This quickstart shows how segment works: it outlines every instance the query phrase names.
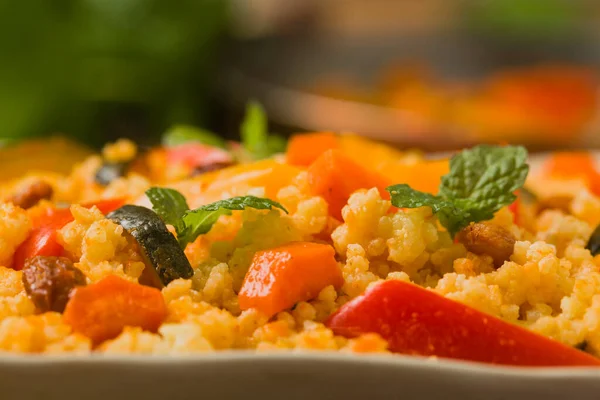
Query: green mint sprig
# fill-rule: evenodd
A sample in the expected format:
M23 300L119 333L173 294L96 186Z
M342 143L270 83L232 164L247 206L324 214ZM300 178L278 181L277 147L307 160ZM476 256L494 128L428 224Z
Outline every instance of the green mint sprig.
M516 200L515 191L524 185L529 169L527 162L527 150L521 146L500 146L480 145L457 154L450 160L450 172L442 177L438 195L433 195L415 190L404 184L393 185L386 189L391 195L391 201L394 206L401 208L413 208L429 206L452 237L459 231L471 223L492 219L495 213L503 207L511 204Z

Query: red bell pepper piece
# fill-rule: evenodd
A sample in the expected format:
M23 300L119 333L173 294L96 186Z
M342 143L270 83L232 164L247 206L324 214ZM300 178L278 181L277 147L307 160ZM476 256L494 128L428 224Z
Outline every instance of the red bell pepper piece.
M337 334L348 337L353 337L366 333L377 333L387 340L392 352L414 355L431 356L515 366L600 366L599 360L583 352L472 308L410 283L392 280L378 284L361 296L346 304L330 317L326 324Z
M21 270L27 259L37 256L62 256L64 250L57 240L57 231L73 220L73 217L69 208L48 208L42 213L32 217L32 223L33 227L32 231L26 240L16 249L13 260L12 268L16 270ZM85 208L90 208L95 205L104 215L118 208L124 204L125 200L120 198L116 199L108 199L93 203L82 204Z
M181 145L170 147L166 149L167 163L181 164L191 169L214 164L229 163L233 161L232 155L228 152L218 148L197 143L186 143Z

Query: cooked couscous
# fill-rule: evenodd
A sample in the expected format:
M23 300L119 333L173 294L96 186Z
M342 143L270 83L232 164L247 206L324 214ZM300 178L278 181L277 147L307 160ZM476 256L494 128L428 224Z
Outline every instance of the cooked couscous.
M397 151L354 136L322 133L293 137L286 152L267 159L236 161L236 151L189 142L142 151L126 139L106 146L102 155L93 155L75 166L70 174L30 173L20 179L5 181L1 190L0 219L0 350L29 353L115 353L190 354L229 349L388 352L441 356L511 364L504 359L443 350L432 332L416 324L410 328L426 333L421 339L429 350L410 348L409 331L389 331L400 322L386 320L395 310L370 310L380 321L361 324L367 314L344 326L375 292L413 290L426 303L443 302L438 314L450 319L455 311L499 317L511 342L512 327L519 326L564 344L544 339L551 352L567 351L564 364L594 364L600 353L600 277L599 234L592 235L600 220L600 174L586 165L562 175L560 166L547 164L544 170L530 173L524 187L498 194L509 199L483 217L471 217L479 210L462 211L460 204L436 188L458 184L441 178L454 172L448 160L428 161L418 153ZM588 154L556 155L554 164L581 162ZM415 191L399 204L397 198L406 186ZM419 321L419 299L414 306L407 318ZM516 359L514 364L537 365L528 358ZM535 342L536 334L514 346ZM431 192L420 204L413 199ZM563 201L553 205L550 199L562 196ZM393 292L381 301L395 301ZM461 316L456 323L472 324ZM509 146L484 150L517 149ZM451 346L462 347L458 338ZM490 178L500 183L502 175Z

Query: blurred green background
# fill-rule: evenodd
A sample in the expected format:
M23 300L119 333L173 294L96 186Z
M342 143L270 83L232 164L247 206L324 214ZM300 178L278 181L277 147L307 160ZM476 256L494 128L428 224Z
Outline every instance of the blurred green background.
M226 2L221 0L31 0L23 1L1 0L0 5L0 136L5 140L36 136L53 132L65 132L92 145L97 145L120 136L136 136L151 140L152 132L160 132L173 123L205 124L208 110L206 93L215 71L219 46L224 37L227 15Z
M253 97L264 104L273 129L283 134L310 129L332 129L331 117L337 114L321 107L299 107L298 98L281 98L282 89L294 88L304 92L327 76L350 76L362 82L375 82L388 67L399 61L418 61L444 76L479 79L507 67L552 62L583 66L600 71L600 0L175 0L0 0L0 143L17 139L63 133L96 147L119 137L133 137L140 143L157 143L160 135L173 124L188 124L206 127L233 139L239 135L239 121L246 102ZM391 142L422 147L444 144L437 136L428 142L402 124L382 127L382 132L373 132L374 122L383 118L364 118L369 124L354 123L351 108L334 128L380 138L384 135ZM597 135L600 122L579 135L582 139L573 145L589 144ZM318 123L310 123L318 115Z

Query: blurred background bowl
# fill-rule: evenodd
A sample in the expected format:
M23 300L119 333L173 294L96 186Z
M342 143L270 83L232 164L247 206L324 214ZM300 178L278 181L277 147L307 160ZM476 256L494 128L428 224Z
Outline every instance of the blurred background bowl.
M159 143L161 134L172 124L194 124L216 131L229 138L237 138L243 106L252 97L264 103L275 131L285 134L306 130L351 131L402 146L419 146L426 150L456 148L480 142L510 142L527 144L531 149L600 146L598 102L598 74L600 70L600 2L593 0L368 0L177 0L169 2L158 0L32 0L27 3L0 1L0 142L63 133L94 146L125 136L147 144Z
M450 149L482 142L507 142L524 144L534 150L600 146L598 87L600 59L598 2L550 0L522 0L445 2L433 0L418 2L374 0L367 3L348 0L304 7L302 13L296 13L300 22L292 24L289 12L283 28L273 23L269 32L233 45L222 71L220 91L224 104L241 106L249 98L255 98L264 104L270 117L280 130L349 131L403 146L416 146L431 150Z

